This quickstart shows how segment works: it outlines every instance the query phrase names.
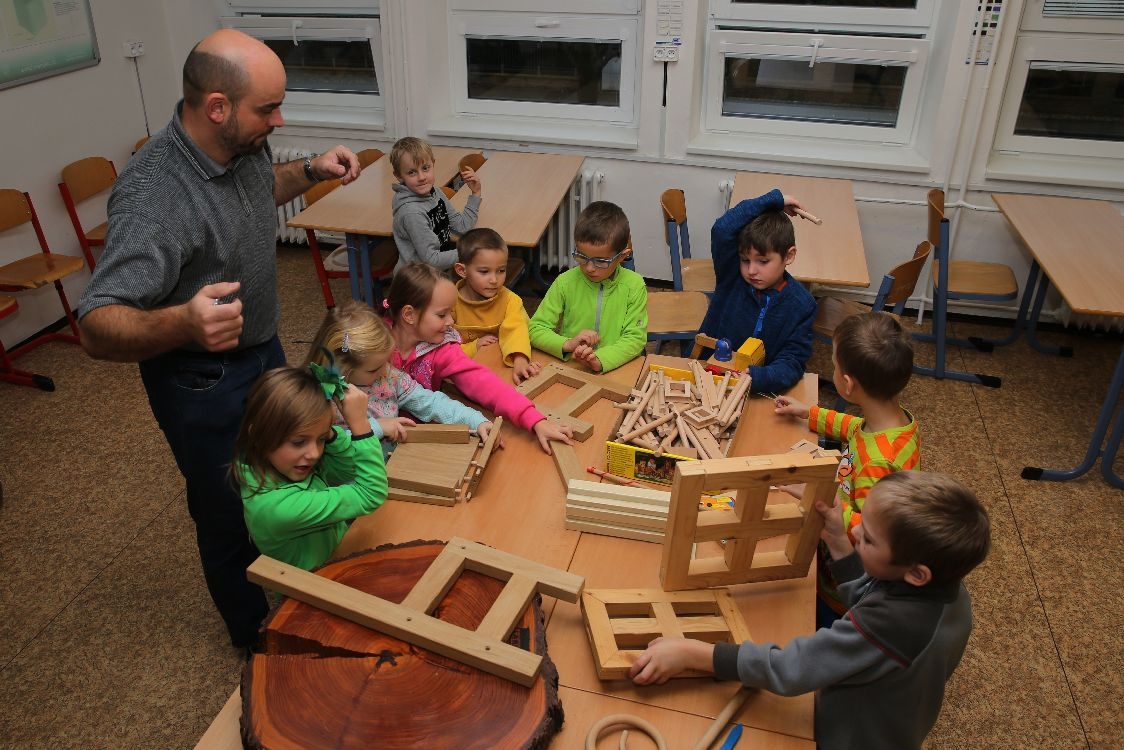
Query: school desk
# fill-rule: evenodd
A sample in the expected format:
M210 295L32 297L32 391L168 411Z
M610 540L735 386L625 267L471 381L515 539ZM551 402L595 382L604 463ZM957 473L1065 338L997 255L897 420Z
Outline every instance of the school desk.
M737 172L730 201L732 206L744 199L758 197L777 187L785 194L796 198L807 211L822 220L821 225L793 216L797 254L795 261L788 270L794 277L803 282L842 286L868 287L870 283L864 246L860 230L852 183L848 180L783 175L754 172Z
M552 220L558 212L584 162L584 156L514 152L493 152L478 171L482 185L482 198L476 226L492 228L500 234L510 248L525 248L529 251L527 261L531 277L543 287L548 286L541 275L541 263L538 250L540 242L552 226ZM563 247L570 248L569 222L561 222L566 225L554 228L558 235L556 239ZM462 187L451 201L458 211L463 209L470 193L468 187Z
M388 237L392 235L392 185L396 182L388 156L384 156L363 169L355 181L337 188L289 220L286 225L295 228L344 233L348 249L349 273L352 297L375 305L370 270L369 237ZM458 172L458 161L475 149L434 146L434 181L437 186L447 184Z
M1124 265L1120 260L1120 251L1124 246L1124 218L1114 204L1105 201L1033 195L993 194L994 201L1033 259L1015 324L1014 336L1024 329L1030 344L1041 351L1057 353L1058 348L1040 344L1034 335L1048 287L1052 282L1074 313L1124 318ZM1079 477L1093 467L1099 456L1102 476L1112 486L1124 489L1124 479L1112 469L1124 432L1124 409L1113 419L1113 412L1124 388L1124 352L1123 348L1083 458L1075 468L1058 470L1027 466L1022 471L1022 478L1062 481ZM1033 308L1029 309L1033 292Z
M661 546L564 529L565 490L548 455L542 452L534 435L504 425L504 448L493 453L474 498L451 507L393 501L353 523L334 556L341 557L383 544L461 536L545 564L585 575L587 587L657 587ZM543 597L548 653L557 666L566 721L555 748L580 748L590 725L610 713L632 713L653 722L673 747L692 747L739 686L706 678L677 679L667 685L639 688L626 681L602 682L593 677L593 658L577 606ZM730 587L755 640L783 643L814 630L814 568L805 578ZM748 727L756 748L813 750L813 696L784 698L761 691L755 693L734 719ZM742 416L749 421L732 450L739 455L784 451L801 439L814 439L801 421L774 415L772 400L752 396ZM592 438L575 446L581 465L604 466L604 441L619 411L602 399L581 415L595 425ZM238 749L239 700L237 690L196 747L208 750ZM816 400L818 376L809 374L788 393L805 402ZM638 359L603 376L621 383L635 383L643 360ZM507 379L511 371L500 364L498 346L484 347L478 358ZM560 403L573 390L559 383L535 399L544 406ZM558 360L536 350L532 357L542 364ZM600 743L599 747L616 747L616 734Z

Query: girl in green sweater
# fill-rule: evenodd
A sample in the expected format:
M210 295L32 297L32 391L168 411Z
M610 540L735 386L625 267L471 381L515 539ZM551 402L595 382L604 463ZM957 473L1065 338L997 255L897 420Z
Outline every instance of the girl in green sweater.
M310 571L325 562L332 554L353 518L375 511L387 498L388 487L381 446L367 420L367 395L332 370L313 365L306 367L287 366L266 372L251 389L235 450L232 475L242 495L246 525L260 553ZM333 424L333 403L338 406L351 432Z

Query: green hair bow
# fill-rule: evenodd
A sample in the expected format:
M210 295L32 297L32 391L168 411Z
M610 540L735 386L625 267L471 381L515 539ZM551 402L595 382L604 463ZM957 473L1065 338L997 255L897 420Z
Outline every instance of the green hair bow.
M341 401L346 393L348 385L346 380L334 364L325 367L315 363L309 363L308 367L320 384L327 400L337 399Z

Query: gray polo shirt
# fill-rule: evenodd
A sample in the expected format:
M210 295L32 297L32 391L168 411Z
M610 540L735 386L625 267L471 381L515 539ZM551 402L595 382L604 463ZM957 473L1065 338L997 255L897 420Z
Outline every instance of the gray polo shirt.
M124 305L145 310L182 304L193 297L202 286L221 281L241 281L237 297L242 300L244 325L238 348L262 344L275 334L279 318L276 269L276 207L273 195L274 175L268 148L257 154L236 157L227 168L216 163L191 140L182 126L180 101L168 126L157 134L131 160L116 181L109 200L106 247L79 302L79 318L104 305Z

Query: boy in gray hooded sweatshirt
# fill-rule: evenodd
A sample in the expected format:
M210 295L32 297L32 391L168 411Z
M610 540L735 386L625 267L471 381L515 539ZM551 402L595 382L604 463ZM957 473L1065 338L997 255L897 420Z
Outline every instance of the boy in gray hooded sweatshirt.
M460 234L474 228L481 199L482 184L473 169L466 167L459 174L471 191L463 212L458 213L447 199L439 186L434 184L434 151L424 139L406 136L395 143L390 154L392 170L399 182L393 186L394 195L392 204L393 234L399 255L395 271L413 262L424 262L443 270L450 268L457 262L456 244L450 233Z

